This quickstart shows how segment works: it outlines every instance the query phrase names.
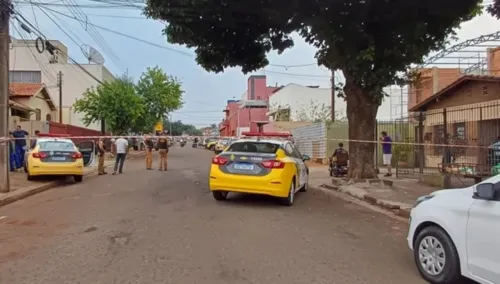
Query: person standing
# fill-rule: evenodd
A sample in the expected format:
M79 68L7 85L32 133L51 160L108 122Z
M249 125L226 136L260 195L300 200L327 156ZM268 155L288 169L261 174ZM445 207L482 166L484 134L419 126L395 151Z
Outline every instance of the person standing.
M128 148L129 144L128 145L128 140L122 137L120 137L115 141L116 157L113 175L116 175L117 171L117 169L120 174L123 172L123 167L127 152L128 152Z
M15 141L11 141L7 140L7 143L9 143L9 160L10 170L11 172L15 172L20 166L18 164L18 160L17 155L15 151ZM12 133L9 134L10 138L13 138Z
M390 136L388 135L386 131L382 131L381 134L380 140L382 143L383 163L386 167L388 172L383 176L389 177L392 176L391 170L392 154L392 140Z
M152 162L153 158L152 157L152 153L154 146L154 144L151 138L152 137L146 136L144 141L146 154L146 169L148 170L152 170Z
M104 175L108 173L106 172L105 171L104 166L105 156L106 150L104 140L103 138L99 138L98 145L97 143L98 157L98 175Z
M168 165L167 161L168 151L168 140L165 135L161 135L163 136L160 136L157 143L158 147L159 154L160 158L159 165L159 171L167 171L167 167Z
M23 130L21 126L19 125L18 125L16 130L12 132L12 135L15 139L15 151L18 158L19 164L20 166L24 165L24 156L26 151L27 141L26 143L26 138L29 134L27 131Z

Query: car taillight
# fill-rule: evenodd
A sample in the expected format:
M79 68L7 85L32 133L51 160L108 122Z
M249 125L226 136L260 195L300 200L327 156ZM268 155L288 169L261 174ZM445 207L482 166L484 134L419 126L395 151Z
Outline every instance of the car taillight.
M264 168L273 169L279 169L284 168L285 164L284 162L277 160L268 160L270 161L265 161L261 163Z
M73 159L79 159L83 157L84 156L80 153L73 153L72 156Z
M42 153L34 153L31 155L35 158L39 158L42 159L47 157L48 155L46 153L40 152Z
M214 156L212 160L212 164L219 165L225 165L228 161L228 160L224 158L219 156Z

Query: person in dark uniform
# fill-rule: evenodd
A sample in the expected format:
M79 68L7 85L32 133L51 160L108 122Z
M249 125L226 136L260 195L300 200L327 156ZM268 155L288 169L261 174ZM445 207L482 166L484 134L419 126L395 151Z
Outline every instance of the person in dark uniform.
M146 163L146 169L148 170L152 170L152 159L153 161L152 153L154 146L154 144L151 138L152 137L146 136L144 140L146 155L146 159L145 157Z
M104 166L105 156L106 148L105 150L105 145L103 139L104 138L99 138L98 145L97 144L98 156L98 175L104 175L108 173L106 172L105 171Z
M158 138L158 142L157 142L160 159L159 160L159 171L167 171L167 167L168 165L167 161L168 151L168 141L165 135L163 134Z

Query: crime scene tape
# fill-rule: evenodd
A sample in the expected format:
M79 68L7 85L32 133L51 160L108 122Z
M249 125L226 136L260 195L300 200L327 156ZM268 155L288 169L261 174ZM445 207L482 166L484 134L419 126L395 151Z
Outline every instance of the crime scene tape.
M187 137L177 136L170 136L166 135L162 136L152 135L114 135L92 136L58 136L43 136L37 137L31 136L24 138L4 137L0 137L0 144L4 144L5 141L26 140L28 141L40 139L48 139L52 138L59 139L86 139L90 140L109 139L116 139L120 138L131 139L145 139L146 137L150 139L157 139L161 137L173 138L174 139L181 138L185 139ZM491 145L476 145L464 143L465 144L455 144L451 142L447 144L407 142L395 141L391 141L391 145L407 145L411 146L434 147L466 148L492 148ZM329 138L327 139L315 137L301 137L292 139L295 144L328 141L333 141L347 143L359 143L382 144L383 142L379 140L360 140L336 138ZM232 139L269 138L271 137L246 137L219 137L216 139ZM192 140L194 136L187 139Z

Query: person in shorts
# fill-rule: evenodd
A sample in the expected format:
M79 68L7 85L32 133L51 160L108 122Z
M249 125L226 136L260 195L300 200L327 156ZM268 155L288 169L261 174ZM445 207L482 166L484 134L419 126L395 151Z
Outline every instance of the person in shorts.
M160 159L159 160L159 171L167 171L167 167L168 165L167 161L168 151L168 140L164 133L158 138L158 142L157 142Z
M393 175L392 174L391 170L392 154L392 140L390 136L388 135L386 131L382 131L381 134L380 140L382 144L383 164L387 167L387 172L384 176L388 177Z

